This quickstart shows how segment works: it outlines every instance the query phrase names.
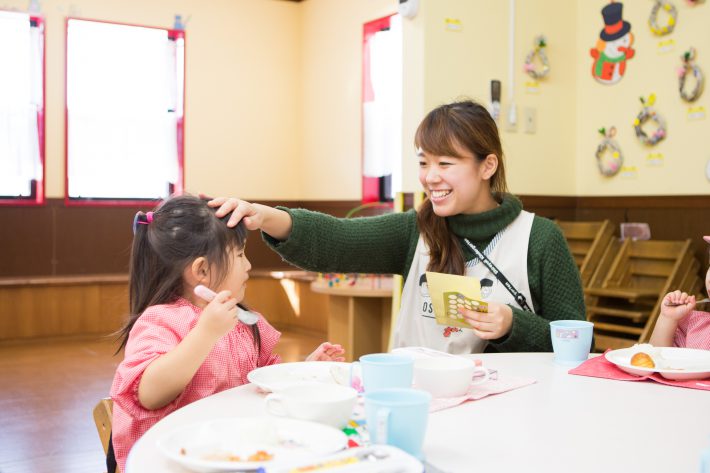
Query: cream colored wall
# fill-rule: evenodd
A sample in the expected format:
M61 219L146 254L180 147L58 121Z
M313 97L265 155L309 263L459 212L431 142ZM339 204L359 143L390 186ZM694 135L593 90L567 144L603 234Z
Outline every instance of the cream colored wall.
M147 2L136 0L75 0L70 7L76 17L169 27L176 12L191 17L187 29L186 184L189 191L221 195L242 195L252 199L355 200L360 199L361 141L361 47L363 23L396 12L396 0L309 0L299 3L271 0L168 0ZM708 158L707 121L687 122L686 106L678 96L675 72L681 52L691 44L699 48L699 64L710 74L709 52L701 48L710 38L710 6L691 7L678 0L679 26L671 36L677 49L666 55L657 54L657 39L645 24L651 5L626 0L623 13L636 37L636 57L629 62L626 76L618 85L604 86L592 80L590 52L603 25L600 11L607 1L517 0L515 54L515 100L520 121L527 106L537 112L537 133L525 134L520 123L516 132L509 132L501 120L501 133L507 160L509 186L514 193L533 195L613 195L704 194L710 187L702 172ZM414 131L425 112L436 106L464 95L488 103L491 78L503 81L503 113L508 106L508 2L479 0L421 0L421 10L414 20L404 20L404 55L403 168L406 192L419 189L411 144ZM70 5L57 0L45 0L41 5L47 21L47 192L50 199L64 196L64 24ZM669 122L668 139L651 151L637 143L630 124L639 110L638 95L658 94L657 107ZM637 177L601 178L594 157L599 127L615 125L627 165L637 166ZM552 70L549 77L540 83L539 94L528 94L522 64L535 35L545 33ZM649 151L664 153L666 165L652 168L645 163ZM460 19L463 30L454 33L445 29L444 18ZM6 0L2 7L24 9L28 1ZM697 102L707 108L708 91Z
M592 59L588 51L593 48L603 26L601 9L606 2L598 1L578 0L577 23L578 27L576 64L577 83L578 125L576 154L578 161L576 180L577 194L583 196L608 195L682 195L705 194L710 193L710 183L703 172L710 157L710 137L708 120L692 121L687 120L688 105L679 97L676 70L681 64L680 56L690 45L698 49L698 63L706 75L710 72L710 30L707 26L710 22L710 5L691 6L686 2L678 0L673 1L678 10L678 22L674 33L663 37L654 36L647 24L652 2L624 1L623 19L629 21L634 38L635 57L628 61L625 76L613 86L598 84L591 76ZM637 167L636 177L618 175L611 178L604 178L597 170L594 152L600 139L597 129L614 125L617 129L617 139L625 159L624 165ZM657 94L656 110L667 122L668 137L653 148L646 147L636 139L632 125L634 119L641 109L640 96L648 97L651 92ZM658 41L674 39L676 49L666 54L659 54ZM664 165L655 167L647 165L648 153L663 153ZM709 109L710 91L706 90L695 104ZM656 127L650 123L643 128L650 134ZM659 15L659 21L665 24L665 17Z
M361 196L361 78L363 24L396 12L397 4L396 0L307 0L300 4L302 17L302 41L301 45L302 63L301 92L303 112L302 119L301 187L300 192L301 198L307 200L359 200Z
M70 3L57 0L42 0L41 4L47 27L47 142L47 194L51 199L64 196L64 73L65 18L71 8L74 17L165 27L171 27L176 12L191 17L187 26L186 81L186 186L189 191L220 195L241 195L256 199L300 199L300 150L301 4L272 0L167 0L154 1L132 0L74 0ZM0 8L24 10L28 0L5 0Z
M539 0L535 2L518 1L516 14L514 98L520 121L525 107L536 109L537 129L536 134L525 134L519 122L516 132L508 131L502 116L499 123L505 153L509 188L514 192L522 194L569 195L575 193L575 74L573 68L556 67L549 78L541 83L537 94L526 94L525 82L530 79L521 71L525 56L532 47L534 37L543 32L548 37L549 53L557 64L570 64L574 56L575 25L573 21L561 22L559 18L576 18L575 3L555 0ZM405 106L422 110L417 123L429 109L454 100L468 97L488 105L490 101L490 80L497 79L502 81L503 115L507 109L511 84L508 67L509 34L509 3L504 1L468 0L422 0L420 15L413 20L405 20L405 25L411 22L409 33L405 28L405 45L409 44L407 34L423 44L423 106L417 105L417 94L405 94ZM411 125L403 137L404 167L414 167L412 148ZM406 191L420 189L414 173L407 175ZM460 30L447 29L446 18L460 21ZM423 35L423 42L418 40L417 34ZM413 78L405 76L405 83Z

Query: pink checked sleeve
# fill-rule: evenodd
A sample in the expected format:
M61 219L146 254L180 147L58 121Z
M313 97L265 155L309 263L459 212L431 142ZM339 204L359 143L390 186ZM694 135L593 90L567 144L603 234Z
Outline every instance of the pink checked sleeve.
M686 348L687 336L688 324L690 317L692 313L679 322L674 335L673 346L677 347Z
M170 351L184 338L172 328L164 323L164 318L159 317L157 308L150 307L139 317L132 329L129 340L126 346L124 359L117 369L111 389L111 396L120 407L134 418L161 418L176 409L184 392L163 408L152 410L145 409L138 400L138 387L143 374L150 363L159 357Z

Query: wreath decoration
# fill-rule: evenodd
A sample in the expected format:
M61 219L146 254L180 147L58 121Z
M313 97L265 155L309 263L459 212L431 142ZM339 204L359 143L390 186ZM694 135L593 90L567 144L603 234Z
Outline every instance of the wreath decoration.
M533 50L528 53L526 57L523 69L530 76L535 79L542 79L547 76L550 70L549 60L548 59L545 52L546 44L546 40L544 36L541 35L536 37L534 42L535 46ZM537 70L534 63L535 56L537 56L542 65L541 69Z
M667 135L665 120L657 114L653 107L655 100L655 94L651 94L647 103L642 96L640 100L643 105L642 109L637 116L633 124L636 135L640 142L646 145L653 146L663 140ZM649 136L643 129L643 125L650 120L656 123L656 130Z
M676 24L678 12L674 4L667 0L655 0L655 3L651 11L649 18L649 25L652 32L659 36L670 34L674 29ZM666 25L658 25L658 14L661 9L665 10L669 16Z
M679 92L682 99L687 102L693 102L699 98L703 91L704 85L704 76L701 70L697 64L693 63L696 55L696 50L692 47L681 56L683 63L677 70L679 81ZM695 86L689 93L685 88L687 75L691 73L695 80Z
M616 175L621 169L623 162L623 156L620 148L617 142L613 139L616 134L616 128L612 126L609 130L602 128L598 130L603 137L602 141L598 144L597 149L595 154L599 170L602 175L609 177Z

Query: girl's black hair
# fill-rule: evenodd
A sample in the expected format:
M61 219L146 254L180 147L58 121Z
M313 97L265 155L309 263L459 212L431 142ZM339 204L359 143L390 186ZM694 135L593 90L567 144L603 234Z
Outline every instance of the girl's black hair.
M214 282L218 284L226 277L230 269L230 249L244 249L248 232L242 222L232 229L226 226L227 217L217 218L214 209L207 206L207 200L188 195L170 197L157 206L150 219L144 212L138 212L134 226L134 236L130 259L129 280L129 296L130 314L125 326L117 333L121 342L117 352L125 347L131 330L136 321L149 306L172 303L183 296L183 270L197 258L204 257L210 266L217 269ZM256 348L260 351L260 337L258 328L255 323L251 328ZM242 304L238 305L247 310Z

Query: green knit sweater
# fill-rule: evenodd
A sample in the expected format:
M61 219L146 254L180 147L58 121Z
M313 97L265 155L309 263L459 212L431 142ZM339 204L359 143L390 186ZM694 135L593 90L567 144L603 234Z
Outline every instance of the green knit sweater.
M419 235L415 211L369 217L343 219L303 209L280 208L290 213L293 222L292 233L283 243L263 233L264 240L287 261L299 267L312 271L399 274L406 278L413 259ZM548 219L535 215L530 236L527 261L529 285L532 297L533 314L513 307L513 325L507 336L489 342L487 351L510 352L552 351L549 321L564 319L585 319L585 309L580 276L565 239L557 225ZM515 197L506 193L500 200L501 205L495 209L478 214L447 217L449 228L458 236L466 261L474 257L470 249L462 241L467 238L480 248L485 248L495 235L515 219L522 209L522 203Z

